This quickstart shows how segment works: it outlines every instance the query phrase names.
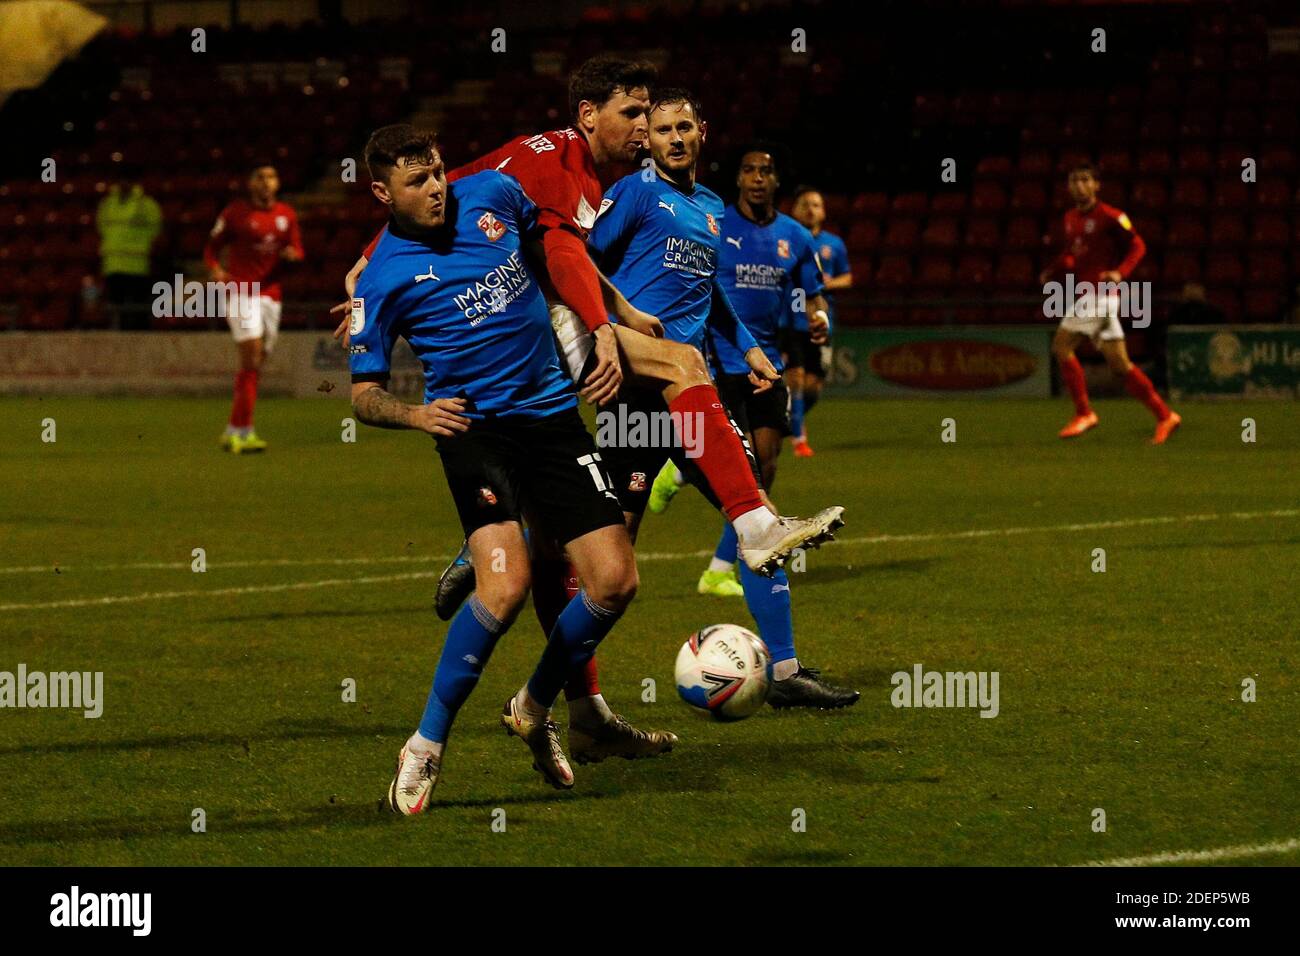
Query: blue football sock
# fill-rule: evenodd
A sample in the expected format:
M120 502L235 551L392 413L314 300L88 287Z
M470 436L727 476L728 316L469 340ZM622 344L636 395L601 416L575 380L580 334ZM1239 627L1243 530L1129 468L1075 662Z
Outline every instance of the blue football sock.
M499 637L507 627L492 615L475 595L471 595L454 618L447 634L419 729L421 736L436 742L445 743L456 713L474 689Z
M790 390L790 420L793 437L798 438L804 434L804 417L805 411L803 390Z
M597 646L613 627L622 613L604 608L592 602L583 589L572 599L561 613L548 638L548 642L535 671L527 685L528 693L536 703L548 708L552 705L569 678L593 656Z
M789 580L784 570L779 570L770 579L751 571L742 560L739 564L739 576L748 608L757 623L759 634L771 653L773 663L795 658L790 588Z
M738 539L737 534L730 522L724 522L724 529L715 552L715 558L728 563L735 563L738 559Z

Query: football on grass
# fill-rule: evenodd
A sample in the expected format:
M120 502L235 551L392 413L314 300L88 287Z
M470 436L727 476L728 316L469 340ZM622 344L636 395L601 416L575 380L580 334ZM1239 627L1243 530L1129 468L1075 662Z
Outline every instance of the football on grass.
M719 624L704 628L690 636L680 649L676 663L676 685L683 700L719 720L732 721L748 717L761 708L767 697L771 680L771 655L762 640L747 629L731 624Z

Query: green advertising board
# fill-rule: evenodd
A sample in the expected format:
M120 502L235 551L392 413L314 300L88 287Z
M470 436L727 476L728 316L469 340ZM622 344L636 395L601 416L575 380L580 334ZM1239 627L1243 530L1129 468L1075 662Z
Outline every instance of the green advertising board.
M923 328L840 329L834 333L833 356L827 377L828 394L840 396L920 397L959 394L1026 397L1048 397L1051 392L1050 351L1051 327L950 326Z
M1186 398L1243 399L1278 399L1295 400L1300 397L1300 327L1276 325L1237 325L1233 326L1171 326L1168 331L1167 354L1171 398L1178 400Z

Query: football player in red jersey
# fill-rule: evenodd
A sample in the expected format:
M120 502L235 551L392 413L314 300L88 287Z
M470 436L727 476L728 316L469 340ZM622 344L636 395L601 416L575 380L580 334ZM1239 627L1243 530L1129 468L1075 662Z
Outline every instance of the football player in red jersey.
M841 522L842 508L829 508L808 519L778 517L759 488L756 467L719 398L701 354L690 346L663 339L658 319L632 307L596 268L586 250L585 239L601 210L603 187L632 170L646 142L653 66L603 54L584 62L570 78L569 104L574 126L533 136L520 136L468 166L451 171L448 182L488 168L514 176L540 210L539 222L545 233L534 258L543 265L538 274L552 286L546 290L561 356L587 400L600 405L615 396L622 382L624 362L634 379L659 389L672 412L695 415L703 425L702 456L695 461L739 533L741 557L754 569L769 573L795 548L824 541ZM609 756L649 756L670 749L675 737L661 732L643 733L609 710L600 693L595 660L565 688L572 726L581 726L594 746L585 752L573 748L580 763ZM565 605L564 586L576 593L576 583L563 560L539 553L534 560L533 599L544 631L550 632L552 611ZM436 607L445 620L474 588L473 570L460 558L440 578ZM754 374L773 382L780 376L757 348L753 360ZM368 258L363 254L347 278L349 296ZM346 336L347 320L336 329L336 336Z
M281 310L280 270L283 262L300 262L304 256L298 220L292 207L277 199L280 184L275 166L265 162L256 164L249 173L247 198L234 200L220 214L205 245L204 258L212 282L237 283L235 295L227 295L226 319L238 348L239 362L229 423L221 440L222 447L236 454L265 451L266 443L254 432L253 417L260 369L278 334ZM227 249L225 265L221 260L222 249Z
M1098 419L1089 402L1082 366L1074 351L1088 337L1099 348L1112 372L1123 379L1129 393L1148 407L1158 421L1152 443L1162 445L1181 423L1181 417L1166 406L1148 377L1129 359L1120 322L1118 295L1097 294L1091 308L1072 302L1053 339L1052 350L1075 406L1075 417L1059 432L1062 439L1077 436L1097 425ZM1100 181L1093 165L1084 163L1069 170L1068 188L1075 207L1064 214L1065 250L1040 274L1040 282L1046 284L1059 274L1073 274L1075 283L1119 283L1125 281L1143 257L1147 248L1125 213L1098 200Z

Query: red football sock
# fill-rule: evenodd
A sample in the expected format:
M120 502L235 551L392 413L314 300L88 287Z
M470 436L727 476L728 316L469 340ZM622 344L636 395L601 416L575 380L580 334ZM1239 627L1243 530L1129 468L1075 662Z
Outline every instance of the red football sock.
M694 386L685 390L669 404L670 411L681 416L698 413L702 427L697 434L701 456L694 461L721 503L727 517L732 520L763 505L754 475L740 439L719 398L716 388L712 384Z
M1059 363L1062 380L1072 397L1077 415L1084 416L1091 412L1083 370L1081 364L1075 355L1071 354L1067 359Z
M1170 411L1157 392L1152 382L1138 366L1132 364L1125 376L1125 385L1129 394L1146 405L1159 422L1169 417Z
M532 567L533 577L533 600L535 612L544 636L549 637L560 614L581 588L573 567L565 559L545 558L534 558ZM594 656L573 674L564 689L565 698L570 701L600 693L598 678L598 668Z
M241 428L251 426L256 393L258 373L256 369L241 369L236 374L234 384L234 392L229 423L232 427Z

